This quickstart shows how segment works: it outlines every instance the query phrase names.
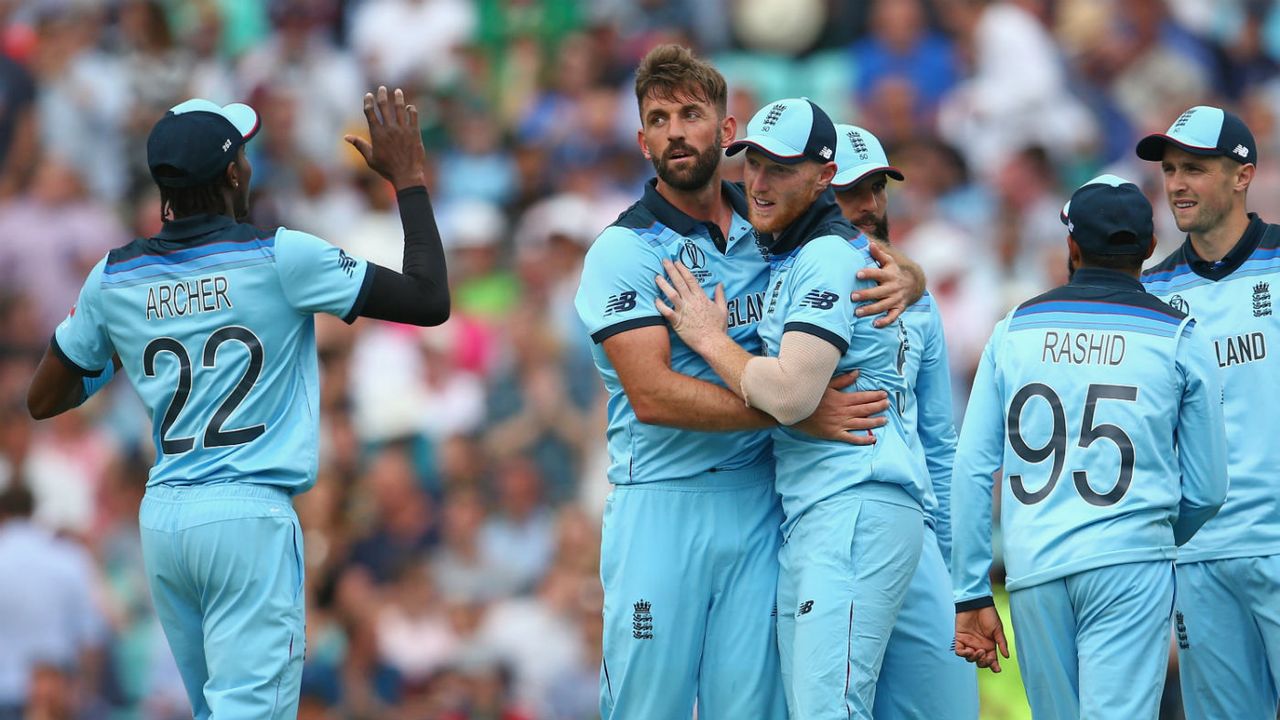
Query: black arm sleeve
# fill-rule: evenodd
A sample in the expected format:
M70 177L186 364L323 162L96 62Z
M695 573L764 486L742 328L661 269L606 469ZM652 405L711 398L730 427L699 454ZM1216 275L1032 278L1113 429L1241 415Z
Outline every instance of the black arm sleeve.
M425 187L417 186L398 191L397 197L404 234L403 274L369 262L367 272L372 275L367 295L356 313L360 316L424 326L440 325L450 316L450 300L445 257L429 197Z

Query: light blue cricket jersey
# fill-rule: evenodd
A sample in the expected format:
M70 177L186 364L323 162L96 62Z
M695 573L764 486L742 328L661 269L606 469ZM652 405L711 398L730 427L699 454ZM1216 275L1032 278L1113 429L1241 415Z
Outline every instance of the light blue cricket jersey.
M952 492L953 553L952 574L957 603L990 597L992 474L1003 467L1000 516L1008 589L1016 590L1101 566L1174 558L1176 544L1184 543L1217 510L1227 489L1225 440L1219 383L1208 349L1193 321L1145 292L1136 278L1108 270L1080 269L1070 283L1028 301L998 323L984 351L959 437Z
M831 192L826 193L786 230L781 246L794 248L772 256L764 317L758 329L768 356L777 357L784 332L803 331L828 341L842 353L835 374L861 370L857 382L846 391L886 390L891 398L904 400L907 389L903 374L906 358L906 332L901 322L884 329L873 328L874 317L857 318L851 292L872 287L872 282L855 278L858 269L877 266L870 254L868 240L844 220ZM910 446L898 403L891 403L886 426L876 431L877 443L865 447L815 438L781 425L773 431L777 486L786 516L783 533L789 533L796 520L816 503L860 485L867 494L886 485L900 490L877 498L922 507L927 481L922 459Z
M319 394L313 313L326 312L353 321L363 303L372 276L365 263L314 236L291 230L264 231L223 216L201 215L169 222L155 238L139 239L108 254L88 275L76 305L54 333L53 350L87 375L102 370L115 353L151 415L157 458L148 483L190 484L234 481L277 486L296 494L313 485L317 469Z
M610 458L608 477L613 484L645 483L688 478L713 470L734 470L771 462L769 431L701 432L640 423L601 344L608 338L634 328L667 324L653 304L661 295L654 278L665 275L662 259L683 262L710 294L717 283L723 283L729 306L729 335L750 353L758 354L760 346L755 327L761 316L768 267L756 245L754 232L746 218L745 198L737 186L723 182L722 191L734 209L729 238L721 238L719 227L690 218L662 197L651 179L642 198L600 234L587 253L574 306L593 340L592 356L609 393L607 438ZM673 331L669 333L673 371L723 386L723 382L705 361L683 343Z
M1280 226L1269 225L1252 213L1250 224L1238 244L1218 264L1200 260L1189 241L1142 276L1147 290L1196 319L1197 330L1209 340L1223 387L1231 488L1220 512L1179 552L1179 563L1280 554L1280 443L1272 436L1280 421L1280 352L1275 352L1280 335L1280 320L1274 312L1272 282L1280 292Z
M907 389L904 397L899 403L909 446L921 459L928 471L929 482L924 485L923 504L926 520L934 529L945 563L950 563L951 535L950 511L952 473L957 437L954 421L949 363L945 338L940 314L933 297L926 292L922 298L907 308L901 317L907 337L903 374Z

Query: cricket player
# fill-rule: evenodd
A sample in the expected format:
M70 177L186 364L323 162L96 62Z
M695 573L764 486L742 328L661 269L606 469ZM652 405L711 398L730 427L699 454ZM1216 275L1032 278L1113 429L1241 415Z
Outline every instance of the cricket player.
M778 488L785 516L778 591L778 632L784 684L791 717L809 720L871 718L878 671L895 618L919 559L924 523L921 507L926 477L922 462L910 448L899 407L892 403L874 444L857 446L803 435L790 427L814 411L832 375L860 369L856 388L886 388L892 398L902 398L906 389L900 370L906 336L900 321L885 331L856 314L852 294L866 286L847 269L874 265L869 241L844 219L829 187L835 174L835 128L825 111L806 99L783 99L765 106L751 120L746 138L729 145L730 154L746 150L745 182L749 218L770 261L770 274L759 332L766 354L753 355L724 331L729 308L720 287L711 301L688 266L664 263L670 280L658 279L671 307L659 302L660 310L687 345L703 357L744 403L770 413L780 423L773 433Z
M701 720L785 718L774 620L781 522L768 429L777 423L771 416L747 406L721 382L709 365L671 332L655 304L664 261L680 260L707 287L722 285L732 311L728 331L743 344L759 349L756 327L764 312L768 265L759 253L742 189L719 179L722 149L736 137L736 120L727 114L727 88L718 70L680 46L662 45L649 52L636 71L636 94L640 109L639 146L657 172L641 199L601 233L587 254L575 305L594 343L593 356L609 393L609 481L614 485L603 519L601 573L605 594L601 710L604 720L688 720L696 701ZM823 404L803 426L809 432L846 443L871 442L862 432L884 424L885 393L879 387L865 392L826 392ZM923 288L906 284L894 267L864 269L884 285L867 282L864 291L886 299L869 307L868 319L887 307L906 306ZM842 389L853 381L847 377L834 384ZM861 266L844 267L850 279Z
M1201 331L1193 320L1144 291L1137 276L1155 246L1151 205L1133 183L1105 174L1078 188L1064 208L1071 282L1025 302L998 323L984 351L972 391L955 458L952 504L956 653L999 672L997 651L1009 655L989 584L993 472L1003 469L1000 518L1012 618L1019 643L1019 663L1032 713L1037 718L1111 718L1127 720L1157 718L1167 664L1174 590L1174 547L1186 543L1218 509L1227 493L1226 454L1219 381Z
M874 715L879 720L926 718L937 720L976 720L979 714L976 671L952 651L954 617L949 570L951 548L950 503L952 471L956 439L947 348L938 307L927 292L900 316L906 331L905 355L900 359L907 390L899 402L910 446L924 461L930 476L922 497L925 523L921 555L887 646L876 689ZM843 216L873 242L889 243L889 222L887 208L889 179L904 181L904 173L890 164L879 138L865 129L851 125L836 124L836 171L832 185ZM921 678L927 678L929 692L921 692Z
M247 213L251 168L243 148L258 130L258 116L249 106L193 99L173 107L152 127L147 146L149 169L160 190L165 221L160 233L111 251L91 270L69 315L57 328L32 382L27 403L34 418L47 418L75 407L122 369L151 413L157 455L139 513L143 556L156 611L182 676L196 718L295 718L297 713L304 648L303 540L290 498L313 485L317 473L318 375L313 314L325 312L353 322L358 315L427 326L442 323L450 313L443 251L424 183L424 158L416 109L384 87L363 99L372 141L348 136L370 167L396 186L405 237L403 275L347 255L318 237L287 229L261 230L242 222Z
M1175 621L1183 702L1188 720L1225 718L1274 719L1280 698L1280 451L1266 430L1274 426L1273 411L1280 406L1280 360L1275 351L1279 326L1273 312L1271 283L1280 281L1280 228L1245 210L1258 159L1253 134L1237 116L1216 107L1196 106L1181 114L1166 133L1147 136L1136 146L1139 158L1161 164L1168 203L1179 229L1188 234L1182 246L1141 277L1147 290L1196 320L1198 330L1212 345L1212 357L1222 384L1227 431L1230 489L1221 511L1178 554L1178 594Z

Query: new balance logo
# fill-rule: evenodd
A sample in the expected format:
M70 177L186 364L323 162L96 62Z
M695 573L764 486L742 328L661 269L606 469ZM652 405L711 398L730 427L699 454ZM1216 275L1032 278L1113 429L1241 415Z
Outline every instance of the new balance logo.
M832 151L829 147L823 146L819 152L819 155L824 159L830 160L832 156Z
M1242 145L1243 144L1239 144L1232 150L1235 154L1242 158L1247 158L1249 154L1249 149Z
M227 152L232 144L231 140L227 139L222 146L222 152Z
M354 270L357 264L356 260L348 255L344 251L340 249L339 252L338 262L340 269L344 271L349 277L353 276Z
M808 614L812 611L815 601L809 600L801 602L796 613L797 617Z
M638 303L636 301L637 295L636 291L624 291L624 292L610 296L607 302L605 312L605 316L609 316L615 313L627 312L634 309Z
M762 130L766 132L771 130L774 125L778 122L782 113L786 110L786 106L782 103L778 103L773 105L763 122Z
M1272 307L1271 296L1269 290L1269 283L1265 282L1260 282L1253 286L1253 292L1252 301L1253 313L1255 317L1263 317L1272 315Z
M832 309L840 297L836 294L828 291L812 290L805 295L799 306L802 307L811 307L815 309L824 310Z
M633 604L633 638L640 640L649 640L653 639L653 620L651 612L651 603L642 599Z

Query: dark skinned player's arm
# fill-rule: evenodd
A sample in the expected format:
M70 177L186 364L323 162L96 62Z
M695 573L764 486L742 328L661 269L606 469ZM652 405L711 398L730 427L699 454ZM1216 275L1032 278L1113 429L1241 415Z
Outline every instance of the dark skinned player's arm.
M372 263L368 267L367 294L356 301L360 306L355 311L359 316L423 326L441 325L449 318L451 308L444 251L428 193L424 186L416 185L397 190L397 197L404 234L403 274Z
M111 373L102 378L106 369L93 376L84 376L81 369L73 366L61 357L52 344L44 354L37 368L28 392L27 402L28 410L34 420L42 420L55 416L79 406L95 391L108 381L112 374L122 366L118 355L113 357Z
M727 431L772 428L777 423L771 416L747 406L737 395L722 386L676 372L670 366L670 343L667 326L663 324L631 329L605 339L602 347L617 373L637 418L644 423L691 430L708 431Z

